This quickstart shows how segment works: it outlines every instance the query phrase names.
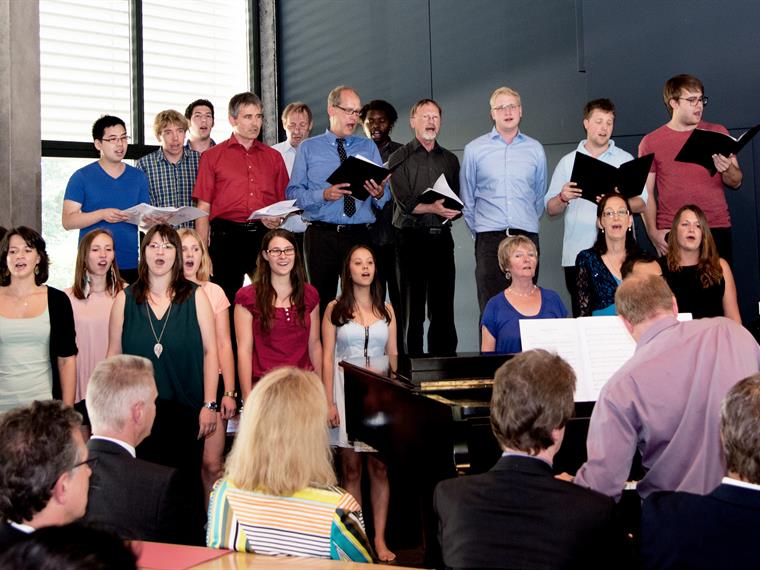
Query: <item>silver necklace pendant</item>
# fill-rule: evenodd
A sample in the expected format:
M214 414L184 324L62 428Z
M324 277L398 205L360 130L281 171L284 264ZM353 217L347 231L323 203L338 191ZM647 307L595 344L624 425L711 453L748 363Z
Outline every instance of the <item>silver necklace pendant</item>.
M155 354L157 358L160 358L161 354L162 354L163 348L162 344L157 342L154 346L153 349Z

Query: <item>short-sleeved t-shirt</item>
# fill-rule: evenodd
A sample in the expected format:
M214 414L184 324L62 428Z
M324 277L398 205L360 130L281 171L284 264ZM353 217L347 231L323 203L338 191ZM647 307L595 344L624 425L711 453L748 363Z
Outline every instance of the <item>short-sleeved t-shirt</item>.
M97 161L76 171L69 179L63 200L70 200L81 204L81 211L85 213L105 208L115 208L123 210L141 203L150 203L148 179L143 172L129 165L125 165L125 170L118 178L114 178L104 171ZM136 225L125 222L111 223L101 221L80 229L79 240L91 230L103 227L113 234L116 261L120 269L136 269L138 260L138 231Z
M522 351L519 323L521 319L564 318L568 316L568 312L559 296L556 292L539 287L541 298L541 307L538 313L532 316L527 316L520 313L511 305L502 291L489 300L483 313L482 324L496 340L495 351L499 353L516 353Z
M302 322L295 307L275 309L274 318L270 332L264 332L260 315L256 305L255 288L251 285L241 288L236 295L235 304L245 307L253 316L253 351L252 374L254 379L258 379L271 369L280 366L288 365L307 370L313 370L308 350L309 335L311 324L310 312L319 304L319 296L317 291L311 284L305 284L304 296L305 310Z

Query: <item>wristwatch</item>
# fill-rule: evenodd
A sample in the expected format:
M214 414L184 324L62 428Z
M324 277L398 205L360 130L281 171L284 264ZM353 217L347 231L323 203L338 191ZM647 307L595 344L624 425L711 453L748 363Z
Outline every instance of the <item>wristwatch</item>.
M236 398L238 394L237 393L236 391L225 391L223 395L225 397L229 397Z
M211 402L204 402L203 406L202 407L213 411L217 411L218 410L218 406L217 402L213 401L209 401Z

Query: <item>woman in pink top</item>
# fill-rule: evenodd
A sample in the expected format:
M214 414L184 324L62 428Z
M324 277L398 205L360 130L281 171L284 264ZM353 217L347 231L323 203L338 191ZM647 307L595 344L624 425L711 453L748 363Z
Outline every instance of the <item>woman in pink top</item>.
M212 268L211 261L207 247L196 231L188 228L178 229L182 245L183 272L186 279L200 285L210 302L214 316L217 349L222 380L219 385L223 390L221 397L217 393L217 398L220 412L217 416L217 428L205 439L201 474L205 492L206 500L214 483L222 476L223 460L227 421L237 413L237 394L235 390L234 358L230 334L229 302L221 287L209 280Z
M75 395L76 409L85 416L84 434L89 438L89 428L84 401L90 376L95 366L107 356L109 316L116 294L122 290L124 285L119 273L115 258L113 237L107 229L95 229L86 234L79 243L75 269L74 283L72 287L65 290L71 302L75 323L77 345L79 352L77 358L77 378Z
M293 234L286 230L276 229L268 232L263 238L252 285L241 288L235 298L234 319L238 350L237 357L238 370L243 400L247 398L254 382L271 369L286 365L314 371L321 376L322 349L320 338L319 297L316 289L306 282L305 271Z

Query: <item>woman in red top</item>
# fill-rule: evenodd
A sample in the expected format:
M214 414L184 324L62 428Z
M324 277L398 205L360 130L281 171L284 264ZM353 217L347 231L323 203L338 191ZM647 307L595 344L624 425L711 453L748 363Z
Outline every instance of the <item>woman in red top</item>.
M234 322L238 350L237 363L243 401L247 398L254 382L271 369L285 365L295 366L305 370L313 370L321 377L322 348L320 338L319 297L316 289L306 282L304 267L292 232L274 228L263 237L252 285L241 288L235 297Z

